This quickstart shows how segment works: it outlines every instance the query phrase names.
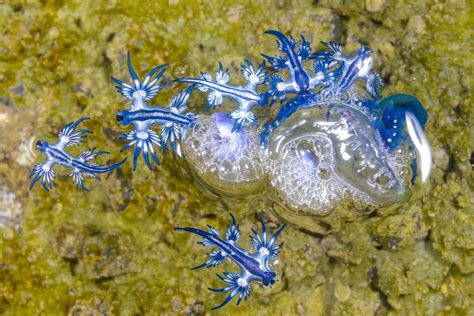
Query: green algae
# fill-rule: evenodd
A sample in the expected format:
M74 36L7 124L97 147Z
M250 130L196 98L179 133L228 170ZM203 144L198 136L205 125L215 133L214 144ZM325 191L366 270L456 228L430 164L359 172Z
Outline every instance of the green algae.
M342 208L323 219L309 218L306 230L288 226L281 238L286 242L275 268L281 280L271 289L254 286L251 299L237 307L230 303L220 314L278 314L282 315L397 314L469 314L474 310L474 230L472 166L472 39L474 16L470 2L406 1L269 1L260 3L245 1L224 1L218 3L173 0L141 3L129 1L77 2L49 1L0 3L0 151L1 215L8 214L9 222L0 228L0 313L7 315L72 315L205 314L223 298L206 290L220 284L214 273L233 268L227 265L216 270L190 271L191 267L204 260L204 253L188 235L173 233L173 226L180 225L227 227L229 210L237 215L244 237L257 223L257 216L264 216L272 229L279 225L277 206L262 200L233 200L209 198L167 153L163 165L152 173L142 166L133 174L129 164L96 182L90 182L91 193L76 192L67 177L58 177L58 187L48 194L38 189L27 192L27 174L39 157L32 149L35 138L51 139L66 122L85 116L93 118L84 125L95 132L83 146L111 150L110 160L120 160L119 150L122 144L117 138L125 130L116 125L114 113L123 107L123 100L114 90L110 75L127 79L125 64L126 52L130 50L140 73L159 63L170 63L168 77L192 75L201 70L211 71L220 60L235 73L245 57L258 58L259 53L274 51L274 40L262 34L265 29L277 29L295 36L302 32L313 42L335 39L351 51L361 42L368 44L375 52L375 67L387 82L382 94L411 93L420 98L430 115L427 131L433 149L434 167L428 186L419 190L411 203L399 209L365 214ZM178 88L168 88L156 98L156 103L165 104ZM203 111L203 97L195 94L191 101L193 111Z

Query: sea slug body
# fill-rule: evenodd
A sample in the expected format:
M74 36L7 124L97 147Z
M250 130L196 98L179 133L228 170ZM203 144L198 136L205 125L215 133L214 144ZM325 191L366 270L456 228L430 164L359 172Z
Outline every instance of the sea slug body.
M237 306L242 299L246 300L250 294L251 290L250 286L251 282L258 282L266 286L272 286L276 281L276 273L270 269L269 263L275 260L280 250L284 243L276 244L277 239L286 225L282 225L271 237L268 236L265 224L261 220L262 230L261 234L252 229L253 235L251 239L254 252L250 253L243 249L237 246L241 234L239 228L233 215L231 214L232 222L231 226L227 228L224 239L220 237L218 231L213 227L208 225L209 232L200 229L189 227L176 227L175 230L189 232L200 236L204 239L200 244L206 247L215 247L217 248L209 254L209 259L203 263L192 269L197 269L205 267L210 268L216 267L228 259L236 264L240 269L240 273L228 272L224 272L224 276L218 275L219 278L228 285L221 289L208 289L214 292L230 292L223 302L212 309L216 310L224 306L236 296L239 295Z
M122 94L125 98L131 101L130 109L117 112L116 119L119 124L126 126L131 124L134 130L121 138L130 142L120 150L123 151L134 146L133 161L133 170L135 170L137 165L137 159L141 153L146 164L151 171L152 167L149 156L150 154L155 164L160 165L155 150L155 145L166 152L168 145L180 156L182 157L181 140L187 129L191 127L195 119L193 114L189 113L183 113L186 109L186 104L193 89L191 86L180 92L173 98L168 107L151 106L146 102L155 97L158 92L163 88L164 84L158 82L165 71L166 64L155 67L147 74L143 82L140 81L131 63L130 55L128 52L127 61L128 67L133 83L129 84L113 77L112 78L117 84L117 91ZM161 134L159 135L151 128L156 125L161 126Z
M88 130L75 131L80 123L89 118L82 118L77 121L68 123L59 133L58 140L55 144L50 144L46 141L40 139L36 144L36 149L46 156L46 160L42 163L36 165L30 174L30 178L33 178L29 187L31 189L41 178L41 186L47 191L53 188L55 177L54 167L58 165L72 170L70 174L77 188L85 191L89 191L84 185L84 175L98 179L97 174L106 173L110 172L124 163L126 159L118 163L107 166L100 165L93 163L88 163L100 155L109 153L105 151L95 151L95 148L90 150L85 151L78 156L80 157L75 157L66 152L65 148L68 146L74 146L79 145L83 141L87 134L92 132Z

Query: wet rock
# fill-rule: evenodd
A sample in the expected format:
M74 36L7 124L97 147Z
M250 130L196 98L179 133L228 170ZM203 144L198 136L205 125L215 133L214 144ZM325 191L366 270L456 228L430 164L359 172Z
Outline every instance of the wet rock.
M473 246L474 234L473 229L474 225L473 216L462 210L451 210L443 209L447 214L441 215L442 219L437 220L438 230L433 232L433 236L434 242L433 247L440 252L443 257L450 262L454 262L463 274L474 273L474 258L472 254L473 250ZM465 194L470 194L466 192Z
M230 8L229 9L227 13L227 17L229 21L230 22L235 23L239 21L244 11L245 7L241 5L237 5Z
M88 301L79 301L75 303L75 305L70 308L68 312L68 316L108 316L113 315L113 307L100 299L96 299L92 302Z
M194 302L190 309L187 312L188 315L198 316L203 315L205 315L206 309L206 308L203 302L201 301L198 301Z
M390 250L395 251L399 249L399 245L402 240L402 238L394 236L390 236L388 240L388 244L387 245Z
M435 290L439 289L443 281L449 270L449 267L442 264L442 262L435 258L431 255L425 254L427 255L422 255L411 262L407 267L407 274L410 279L414 279L421 283L428 285L431 289ZM425 264L428 260L431 264Z
M0 104L1 104L5 106L11 106L13 104L12 100L8 97L4 96L0 96Z
M337 283L335 287L335 292L334 294L336 298L339 302L344 302L348 300L350 298L351 294L351 290L349 286L339 283Z
M426 25L426 24L422 16L418 15L413 15L415 16L410 17L406 26L405 31L404 41L403 45L406 47L411 47L416 45L420 40L421 36L425 33Z
M75 259L79 257L82 252L83 245L84 241L84 235L85 231L83 228L70 224L65 224L58 229L54 237L53 242L55 248L59 255L60 256L66 259Z
M108 231L85 239L82 253L82 257L79 263L78 270L85 274L87 278L96 279L109 278L137 270L135 259L138 254L135 246L132 242L131 238L116 231Z
M343 287L347 287L350 291L343 290L342 294L346 296L341 297L345 300L341 301L336 297L337 301L333 308L331 308L331 314L336 315L376 315L381 308L381 303L379 299L377 294L371 291L367 288L367 284L363 283L356 285L352 287L352 291L348 286L344 285ZM350 293L349 297L346 293Z
M330 34L327 38L324 38L325 41L329 38L333 38L341 43L343 41L344 33L346 32L344 23L344 18L336 12L328 8L318 7L311 11L311 20L324 30ZM322 40L317 34L311 34L309 31L307 35L311 35L314 39L315 42ZM319 47L317 46L313 46L314 48Z
M385 0L366 0L365 3L367 11L372 12L382 12L385 6Z
M20 203L17 199L15 194L10 191L8 187L4 185L0 185L0 230L8 228L8 227L19 228L20 223L23 216Z

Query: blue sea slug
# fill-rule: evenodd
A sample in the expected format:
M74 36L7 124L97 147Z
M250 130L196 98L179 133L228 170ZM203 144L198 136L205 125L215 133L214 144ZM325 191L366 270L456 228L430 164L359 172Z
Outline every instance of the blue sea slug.
M252 229L253 235L251 241L254 252L250 253L243 249L237 246L241 234L239 228L233 215L231 214L232 222L231 226L227 228L226 233L224 238L220 237L218 231L213 227L208 225L209 232L200 229L189 227L176 227L175 230L189 232L200 236L204 239L200 244L206 247L217 247L209 255L209 259L203 263L192 269L197 269L205 267L212 268L221 264L227 259L235 263L240 269L240 273L228 272L224 272L224 276L217 275L222 281L228 284L225 288L215 289L209 288L210 291L217 292L230 292L223 302L219 305L213 308L215 310L221 308L238 295L237 306L242 299L246 300L250 294L251 290L250 285L254 281L270 287L276 282L276 273L270 269L269 263L275 260L280 250L284 243L276 244L277 239L286 225L283 225L270 237L267 232L265 224L261 220L262 230L261 234Z
M117 84L117 91L122 94L125 98L131 101L130 109L117 112L116 118L117 122L125 126L132 124L133 131L121 137L130 142L120 150L124 151L130 147L134 147L133 159L133 170L136 170L137 160L141 153L146 164L151 171L152 168L149 156L150 154L155 164L160 165L155 151L155 147L161 148L163 151L167 151L168 145L181 157L182 153L180 142L187 129L192 126L194 119L194 115L190 113L183 113L186 109L186 104L193 89L193 85L182 91L181 91L173 98L168 107L154 106L149 105L147 102L155 97L158 92L163 88L164 83L159 83L159 80L165 71L166 64L160 65L152 69L146 76L142 83L131 64L130 54L128 52L127 61L128 68L132 79L132 83L126 83L113 77L112 78ZM161 126L161 134L159 135L151 128L154 126Z
M265 65L264 61L256 70L251 60L246 60L245 64L241 65L241 71L247 82L243 87L239 86L233 86L228 84L230 75L227 69L224 72L222 64L219 64L219 68L215 75L215 81L213 81L211 75L202 72L202 78L179 78L174 81L179 82L184 82L197 84L200 91L204 92L211 91L208 96L208 101L209 107L215 108L221 105L224 97L234 100L238 104L238 108L229 114L234 121L232 131L237 132L242 128L249 124L257 126L257 119L255 115L251 110L258 105L263 106L267 104L266 94L257 94L257 87L265 82L268 74L264 71Z
M33 178L29 187L31 190L40 178L42 186L46 191L53 188L55 177L54 167L57 165L70 169L72 178L77 188L85 191L89 191L84 185L84 175L98 179L97 174L106 173L110 172L124 163L126 159L114 164L107 166L100 165L90 162L102 154L109 154L105 151L95 151L96 148L82 152L77 158L66 152L66 147L79 145L83 141L87 134L92 133L90 130L85 130L75 131L80 123L89 118L82 118L76 121L68 123L59 133L57 143L51 144L44 140L38 140L35 148L46 156L46 161L36 165L30 174L30 178Z
M331 98L337 98L351 89L357 79L365 80L368 93L374 99L378 98L379 89L382 84L380 77L376 74L370 72L372 61L370 50L364 46L353 56L346 56L342 54L341 46L333 42L323 44L331 50L312 53L310 45L303 36L299 51L295 51L296 43L292 38L288 38L278 31L267 31L266 33L277 37L280 51L284 53L287 57L271 57L264 55L270 62L274 69L278 72L287 70L289 78L285 81L282 77L276 74L272 76L269 93L283 101L287 98L288 93L296 94L295 98L291 99L283 106L275 119L271 122L266 124L261 136L263 146L267 146L269 137L273 130L282 124L292 114L300 109L317 105L318 96L327 95ZM303 62L313 59L313 74L304 68Z

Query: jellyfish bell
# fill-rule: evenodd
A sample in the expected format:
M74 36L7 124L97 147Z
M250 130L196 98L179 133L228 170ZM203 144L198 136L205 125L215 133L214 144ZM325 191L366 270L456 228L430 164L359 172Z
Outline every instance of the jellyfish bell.
M283 124L275 130L269 144L269 158L273 166L269 176L271 185L286 206L293 209L303 209L314 214L324 216L345 200L349 199L353 202L382 207L404 202L410 197L409 178L401 173L401 169L406 170L406 160L401 164L395 157L398 152L393 154L388 151L374 127L374 120L368 112L346 103L334 101L316 105L296 112Z
M187 132L183 145L186 162L208 189L221 195L234 196L241 196L252 192L256 192L261 185L265 177L265 152L260 148L258 132L254 127L247 127L238 131L232 131L234 121L227 113L217 112L210 116L200 115L195 125Z

